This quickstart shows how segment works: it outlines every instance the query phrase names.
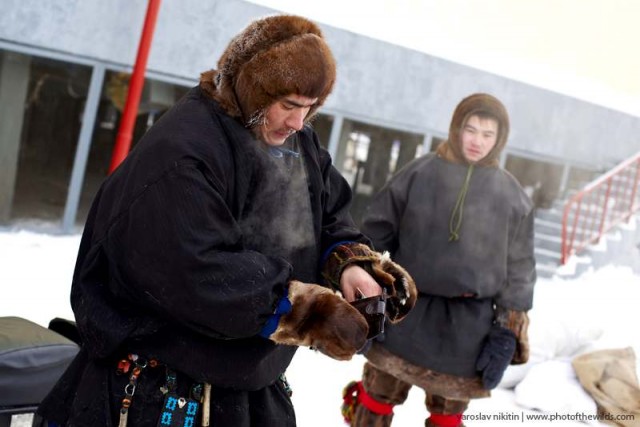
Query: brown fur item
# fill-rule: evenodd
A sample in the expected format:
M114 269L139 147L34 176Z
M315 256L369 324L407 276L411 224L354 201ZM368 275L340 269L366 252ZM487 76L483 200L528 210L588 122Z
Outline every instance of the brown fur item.
M201 73L200 84L204 91L219 102L223 108L230 116L240 118L251 128L267 107L283 96L295 94L318 99L307 115L307 122L323 103L332 90L336 79L336 67L335 60L318 26L305 18L289 15L276 15L254 21L232 40L218 61L218 69Z
M433 394L453 399L466 399L481 398L490 396L490 391L484 389L480 377L463 377L437 372L411 363L390 352L375 341L365 355L366 359L376 368L393 376L403 381L428 391Z
M318 285L299 282L294 280L289 283L289 298L292 304L292 311L281 318L276 330L269 338L275 342L281 344L313 347L324 354L338 360L349 360L365 344L368 331L368 326L364 317L343 298L329 289Z
M387 293L386 316L392 323L396 323L403 319L414 306L417 298L417 291L414 280L404 268L392 261L388 252L381 253L374 251L366 245L359 243L347 243L338 246L332 251L326 261L321 274L330 286L340 291L340 278L344 269L351 264L358 264L367 271Z
M380 253L378 259L371 263L372 275L383 288L388 293L390 297L387 301L386 313L388 320L392 323L396 323L402 320L414 306L417 299L417 289L412 278L406 270L398 264L392 261L388 252Z
M529 359L530 350L528 336L529 318L527 312L507 309L500 307L496 307L496 322L501 326L512 331L516 337L516 349L511 364L514 365L525 364Z

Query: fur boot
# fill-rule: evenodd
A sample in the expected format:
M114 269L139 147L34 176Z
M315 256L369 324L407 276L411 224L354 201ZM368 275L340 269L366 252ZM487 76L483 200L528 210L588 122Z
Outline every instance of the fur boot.
M393 419L393 406L403 403L407 398L411 385L399 380L367 363L365 363L363 374L361 395L358 398L351 419L349 420L352 427L390 427Z
M455 399L450 399L440 396L427 393L426 406L431 415L425 422L425 427L464 427L462 420L462 416L468 407L469 401L468 399L459 400Z

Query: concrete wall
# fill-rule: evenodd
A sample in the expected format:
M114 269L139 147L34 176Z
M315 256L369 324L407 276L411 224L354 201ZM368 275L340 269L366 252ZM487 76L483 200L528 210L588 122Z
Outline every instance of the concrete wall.
M481 91L492 93L504 101L512 117L510 148L535 156L550 157L600 167L609 167L640 149L640 118L632 116L441 59L334 28L322 26L339 64L337 86L325 105L325 112L342 114L355 119L401 129L442 135L447 133L452 110L460 99L471 93ZM0 41L81 56L86 59L130 67L134 62L147 2L126 0L2 0L0 19ZM214 67L217 59L230 39L253 19L275 11L239 0L163 0L148 64L149 71L195 82L200 72Z

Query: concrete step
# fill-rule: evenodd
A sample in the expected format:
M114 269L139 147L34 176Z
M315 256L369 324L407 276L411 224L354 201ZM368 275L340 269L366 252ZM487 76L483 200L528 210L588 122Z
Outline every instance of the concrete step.
M599 221L603 214L602 206L582 205L579 212L579 222L583 223L587 218L590 223L595 217L595 221ZM549 208L551 209L539 210L536 213L536 218L552 222L562 223L564 215L563 209ZM576 215L575 209L572 209L567 216L567 220L569 224L572 224ZM611 205L608 210L611 211Z
M562 223L562 215L563 215L561 210L550 208L552 209L540 209L536 211L536 219L544 220L544 221L557 223L560 224Z
M534 253L537 257L537 255L549 257L556 259L557 258L559 262L560 256L560 252L541 248L535 248Z
M559 251L555 251L537 247L534 247L534 254L536 261L536 263L545 264L558 265L560 261L561 256Z
M561 234L562 226L560 222L547 220L539 218L535 218L534 226L534 230L536 234L542 234L560 236Z
M561 239L562 235L562 224L560 222L547 219L535 218L534 229L536 237L539 235L544 235ZM569 223L568 232L573 234L576 238L580 238L591 235L598 230L596 229L586 228L579 226L582 225L596 227L592 223L586 224L579 224L574 234L572 230L572 223ZM570 235L566 236L570 238Z
M559 253L561 250L562 240L559 234L557 235L551 235L543 233L535 233L534 242L534 246L538 248L554 251Z
M537 263L536 265L536 269L537 275L539 278L550 278L555 275L559 266L556 264L541 263Z

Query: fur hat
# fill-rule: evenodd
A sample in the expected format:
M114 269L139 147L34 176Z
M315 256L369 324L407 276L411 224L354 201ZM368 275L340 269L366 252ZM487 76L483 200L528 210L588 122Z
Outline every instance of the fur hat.
M229 115L241 118L247 126L254 126L266 108L279 98L291 94L295 94L319 99L307 116L307 121L323 103L333 88L336 76L336 67L334 58L317 25L302 17L287 15L276 15L254 21L232 40L218 61L218 69L201 73L200 86L211 96L218 101Z
M506 145L510 127L508 114L505 107L498 99L491 95L483 93L476 93L465 98L458 104L453 114L450 127L448 140L438 148L438 154L452 161L463 164L468 163L463 154L460 134L469 117L476 115L493 118L498 121L498 132L496 144L486 157L479 161L477 165L486 166L497 166L499 163L499 156L501 152Z

